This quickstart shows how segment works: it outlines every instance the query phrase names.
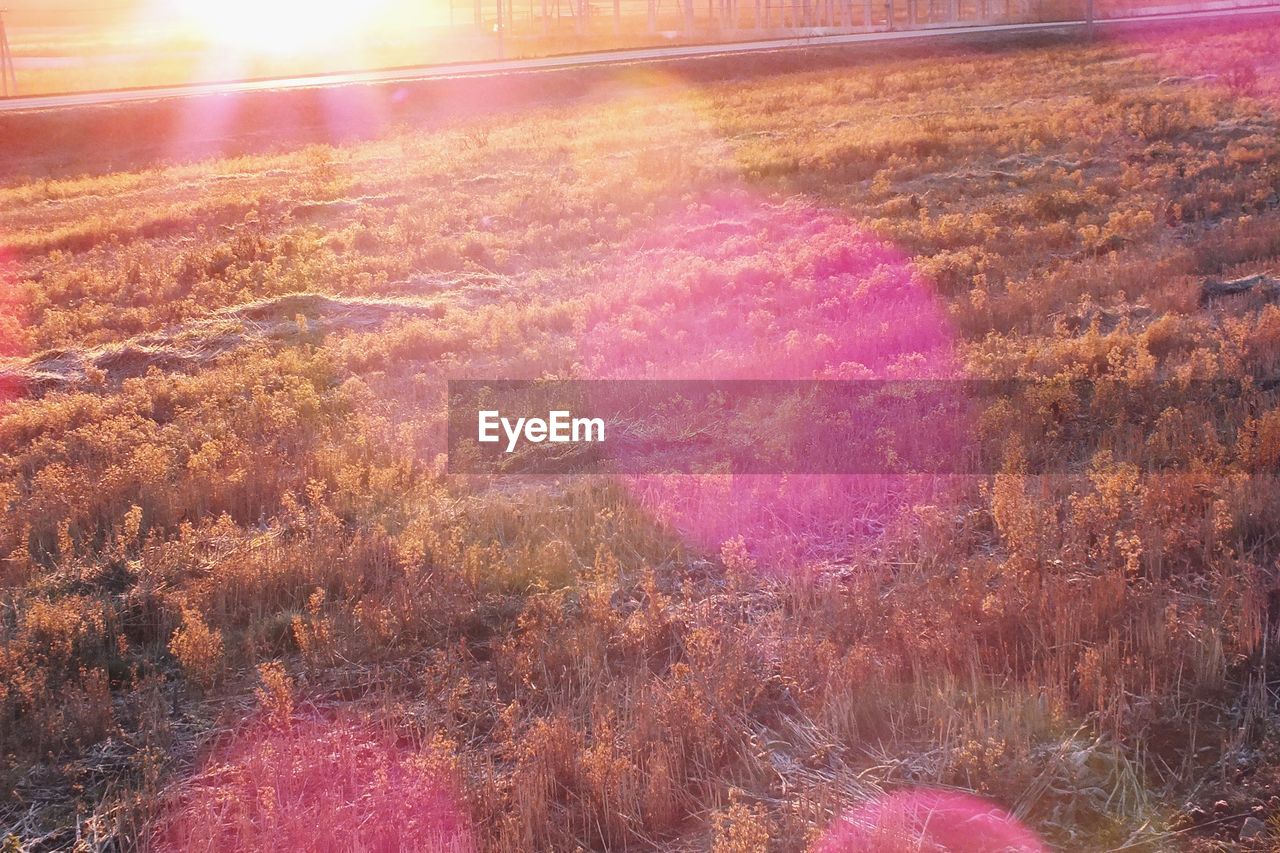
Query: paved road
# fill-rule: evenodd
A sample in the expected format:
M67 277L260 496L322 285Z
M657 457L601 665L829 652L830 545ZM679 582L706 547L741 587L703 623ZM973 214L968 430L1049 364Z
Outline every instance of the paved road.
M721 44L676 46L596 52L529 59L491 61L286 78L46 96L35 96L0 99L0 112L29 111L263 91L480 76L617 64L625 64L828 46L970 36L977 34L998 34L1077 29L1087 25L1084 20L1047 23L932 26L903 31L885 31L772 39ZM1280 15L1280 5L1097 19L1095 25L1103 28L1152 22L1192 22L1198 20Z

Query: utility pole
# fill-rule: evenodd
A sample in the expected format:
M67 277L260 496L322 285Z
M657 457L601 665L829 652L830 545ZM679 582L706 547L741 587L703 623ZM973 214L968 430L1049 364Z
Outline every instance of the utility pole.
M7 9L0 9L0 92L5 97L18 94L14 62L3 17Z
M496 0L496 15L495 32L497 40L497 52L499 60L504 58L504 9L503 0Z

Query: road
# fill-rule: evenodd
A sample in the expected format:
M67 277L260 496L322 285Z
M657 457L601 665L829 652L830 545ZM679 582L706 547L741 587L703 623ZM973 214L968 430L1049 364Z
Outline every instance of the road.
M908 30L863 32L713 44L619 50L514 60L501 60L272 79L0 99L0 112L32 111L266 91L470 77L576 68L587 66L619 65L740 54L761 51L782 51L818 47L914 40L956 38L981 34L1009 34L1078 29L1088 25L1084 20L1060 22L947 26L929 26ZM1279 5L1095 19L1094 25L1101 28L1142 24L1280 15Z

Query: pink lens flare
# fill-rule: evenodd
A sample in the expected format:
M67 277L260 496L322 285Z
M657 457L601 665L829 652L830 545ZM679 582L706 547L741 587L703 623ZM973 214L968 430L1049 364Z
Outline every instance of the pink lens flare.
M332 144L355 139L371 138L391 125L390 111L398 100L403 100L406 96L403 89L384 90L366 86L350 86L323 90L320 107L323 114L326 141Z
M590 297L582 340L582 371L590 379L694 379L933 380L961 378L951 325L930 284L903 253L838 212L807 203L772 204L742 189L694 202L645 235L609 269L611 287ZM936 494L937 478L918 474L807 474L630 476L623 479L642 503L696 547L712 550L740 535L761 572L785 572L824 559L882 535L902 510ZM955 424L925 438L937 442L938 453L964 454L971 430ZM790 429L812 429L801 416ZM909 432L916 424L895 424L893 430Z
M176 160L193 159L228 153L235 127L242 121L242 97L232 94L221 94L179 103L166 137L167 156Z
M1274 15L1259 15L1245 20L1200 21L1191 26L1154 22L1147 26L1129 25L1111 33L1103 32L1108 40L1140 51L1140 55L1154 63L1164 77L1161 81L1162 94L1178 96L1180 87L1210 87L1217 96L1262 98L1274 103L1280 96L1280 76L1276 72L1273 60L1280 48L1280 21ZM1151 106L1186 113L1188 105L1170 102ZM1207 116L1190 114L1185 117L1193 122L1206 120Z
M971 794L933 789L916 789L887 794L841 818L813 849L813 853L962 853L1047 853L1048 849L1034 833L1001 807Z
M951 325L931 286L902 253L840 213L801 203L771 204L743 192L712 197L690 206L636 241L635 248L615 262L608 290L590 304L582 352L588 377L596 379L933 379L954 378L958 371Z
M468 853L475 848L446 757L427 747L408 745L360 721L304 720L282 727L256 722L208 760L202 771L188 784L161 834L160 849L189 851L298 850L420 850L435 853Z

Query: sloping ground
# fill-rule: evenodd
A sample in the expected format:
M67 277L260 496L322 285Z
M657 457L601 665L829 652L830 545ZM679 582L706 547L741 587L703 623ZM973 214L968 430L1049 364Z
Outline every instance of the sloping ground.
M1261 394L1215 410L1192 398L1131 411L1134 441L1102 446L1123 421L1082 408L1075 382L1264 383L1280 371L1280 311L1270 285L1278 267L1275 33L1256 31L805 66L716 82L622 76L573 99L444 127L369 125L371 140L175 165L133 152L146 169L120 172L82 140L67 153L85 178L20 178L0 192L0 346L34 393L2 404L0 427L0 826L29 848L244 847L281 837L304 849L341 841L415 850L445 839L493 850L630 849L799 850L853 833L878 804L922 787L978 793L1062 849L1179 849L1195 843L1274 847L1274 655L1280 417ZM682 518L629 481L487 482L447 475L438 454L442 381L461 376L695 375L715 371L841 375L945 368L1036 383L1035 406L991 407L976 436L1000 449L1000 474L923 495L890 482L875 503L756 503L752 523L709 538L743 492L695 491ZM1051 448L1068 476L1027 476L1028 460ZM783 532L789 561L761 548L761 530ZM825 523L859 547L806 540Z
M48 351L29 358L0 360L0 384L10 396L40 396L51 391L64 391L87 387L108 390L117 387L122 380L142 376L153 370L164 372L190 372L210 365L220 357L243 346L259 343L282 346L321 341L326 335L339 332L369 332L397 318L441 317L449 300L477 299L475 287L432 300L400 299L344 298L311 293L294 293L219 310L206 319L194 320L166 330L91 349Z

